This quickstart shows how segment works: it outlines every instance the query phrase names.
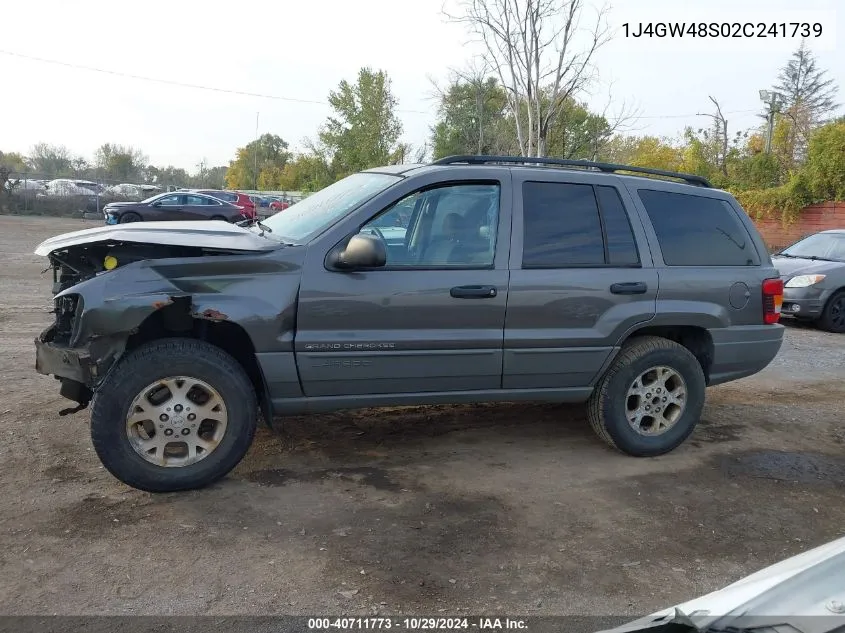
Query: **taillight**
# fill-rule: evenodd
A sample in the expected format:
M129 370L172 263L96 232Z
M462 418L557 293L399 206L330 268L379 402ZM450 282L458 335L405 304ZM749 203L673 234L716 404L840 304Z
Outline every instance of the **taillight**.
M779 278L765 279L762 284L763 306L763 319L765 324L774 324L778 322L781 314L781 309L783 300L784 284L783 280Z

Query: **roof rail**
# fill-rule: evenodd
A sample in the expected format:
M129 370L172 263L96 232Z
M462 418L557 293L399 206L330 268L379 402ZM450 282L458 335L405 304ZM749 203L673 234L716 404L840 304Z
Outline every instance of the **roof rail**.
M636 174L645 174L682 180L692 185L712 188L711 184L706 178L696 175L649 168L583 160L562 159L545 157L524 157L481 155L455 155L433 161L432 165L450 165L463 163L472 165L491 164L507 164L540 165L593 169L608 173L629 172Z

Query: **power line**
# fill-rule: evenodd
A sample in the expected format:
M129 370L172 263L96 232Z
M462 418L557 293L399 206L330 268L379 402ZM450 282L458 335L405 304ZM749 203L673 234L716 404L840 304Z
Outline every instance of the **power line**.
M60 66L78 70L82 70L120 77L200 90L288 102L308 104L330 105L327 101L313 100L260 93L195 84L140 75L57 60L33 56L5 50L0 50L0 54L42 63ZM396 108L398 112L420 114L429 114L429 112Z
M118 71L34 56L0 49L0 53L12 57L75 69L132 79L151 82L180 87L221 93L295 103L322 105L330 105L327 101L313 100L216 87L151 77ZM674 119L689 118L700 116L699 112L688 114L648 115L630 117L626 117L631 120L656 119ZM748 109L724 112L724 114L737 114L758 113L759 109ZM430 114L430 112L397 108L397 112L417 114Z

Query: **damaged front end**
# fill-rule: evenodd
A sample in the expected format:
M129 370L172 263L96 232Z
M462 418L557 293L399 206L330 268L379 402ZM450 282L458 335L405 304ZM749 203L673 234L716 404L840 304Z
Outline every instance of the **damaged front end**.
M36 355L36 370L40 373L56 377L61 382L60 395L79 404L76 408L61 410L61 415L75 412L87 406L97 385L124 350L126 342L125 334L80 337L82 317L86 309L84 293L74 291L79 285L122 266L147 259L196 256L206 254L202 249L164 245L152 245L102 242L92 244L76 245L52 252L48 255L53 275L53 306L54 322L35 339Z
M210 246L142 243L103 239L65 244L46 253L53 273L53 306L54 322L36 337L36 371L53 376L61 382L60 395L77 403L78 407L62 410L62 415L78 411L89 404L97 387L124 352L130 338L149 315L158 311L187 318L189 328L193 309L192 296L215 293L216 289L198 281L210 272L219 274L230 267L216 265L222 255L236 260L234 278L256 266L244 266L244 258L267 248L247 250L221 248L215 244ZM206 309L195 317L218 321L222 312Z

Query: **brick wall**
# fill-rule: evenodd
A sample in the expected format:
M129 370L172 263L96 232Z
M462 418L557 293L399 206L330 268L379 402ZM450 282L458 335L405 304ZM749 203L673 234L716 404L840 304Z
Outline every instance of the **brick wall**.
M782 248L809 234L828 229L845 229L845 201L827 202L809 206L802 209L796 222L784 225L780 217L754 221L767 245L773 249Z

